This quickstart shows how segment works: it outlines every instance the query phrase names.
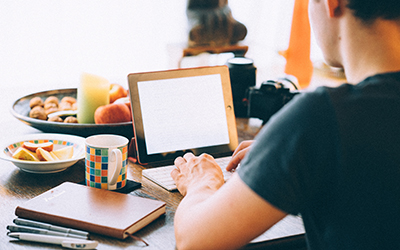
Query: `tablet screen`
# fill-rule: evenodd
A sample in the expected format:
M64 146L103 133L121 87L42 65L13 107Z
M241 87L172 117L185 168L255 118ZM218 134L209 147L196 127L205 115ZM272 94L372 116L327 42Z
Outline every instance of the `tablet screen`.
M148 154L162 153L181 150L225 144L229 144L229 137L220 74L186 77L174 79L169 79L138 82L139 100L141 104L141 109L144 133L146 140L146 146Z

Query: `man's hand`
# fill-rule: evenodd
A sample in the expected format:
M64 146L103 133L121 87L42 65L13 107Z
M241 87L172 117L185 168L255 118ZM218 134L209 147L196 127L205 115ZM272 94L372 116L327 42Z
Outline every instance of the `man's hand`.
M195 190L199 191L206 190L211 190L214 192L220 188L224 183L224 179L223 174L221 169L215 161L213 157L207 154L203 154L196 158L192 153L188 153L181 157L176 158L174 163L176 167L171 173L171 175L176 184L177 188L182 195L186 195L190 190Z
M226 171L230 171L237 168L238 165L245 156L250 149L253 142L253 140L249 140L241 142L234 152L232 156L232 158L226 167Z

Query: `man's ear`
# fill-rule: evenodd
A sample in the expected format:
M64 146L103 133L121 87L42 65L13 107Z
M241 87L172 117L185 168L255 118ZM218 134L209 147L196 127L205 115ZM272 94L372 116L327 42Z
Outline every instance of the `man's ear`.
M330 17L332 18L341 16L343 12L342 9L342 5L344 1L342 0L325 0L329 16Z

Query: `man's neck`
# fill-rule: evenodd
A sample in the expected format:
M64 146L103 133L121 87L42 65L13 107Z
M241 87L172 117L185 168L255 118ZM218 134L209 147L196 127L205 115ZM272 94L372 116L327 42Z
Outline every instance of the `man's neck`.
M343 50L343 65L345 69L347 78L350 83L357 83L370 76L382 73L400 71L400 23L392 21L378 20L369 26L365 26L353 18L351 25L344 29L342 46Z

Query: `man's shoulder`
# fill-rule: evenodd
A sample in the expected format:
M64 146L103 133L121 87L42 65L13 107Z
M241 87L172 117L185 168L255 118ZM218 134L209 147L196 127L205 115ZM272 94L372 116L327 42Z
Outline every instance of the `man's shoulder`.
M389 88L394 89L400 89L400 72L390 72L386 73L383 73L370 76L366 78L360 82L355 84L345 83L337 87L332 88L326 87L321 87L317 89L321 92L338 93L345 94L343 93L353 94L357 94L357 92L361 92L365 93L366 91L373 90L374 92L378 90L383 91Z
M356 104L359 100L375 99L379 96L382 97L386 97L400 94L400 72L389 72L391 73L378 74L368 77L359 83L356 84L344 83L336 87L324 87L326 86L319 87L314 91L307 94L306 98L315 101L319 100L322 101L328 101L334 106L338 105L343 104L347 105L351 103Z

